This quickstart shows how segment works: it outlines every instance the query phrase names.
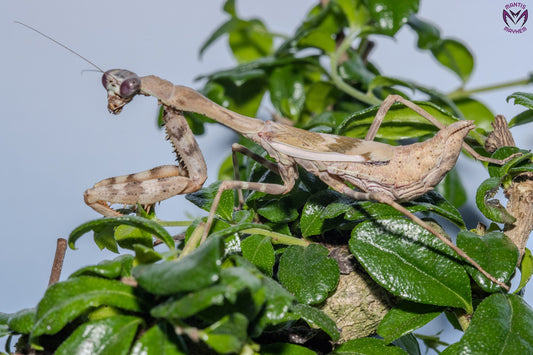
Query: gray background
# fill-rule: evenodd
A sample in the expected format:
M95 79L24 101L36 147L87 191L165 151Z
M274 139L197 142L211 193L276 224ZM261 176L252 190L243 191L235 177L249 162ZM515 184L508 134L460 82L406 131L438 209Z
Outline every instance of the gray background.
M130 173L173 162L171 149L154 123L156 104L153 99L137 99L117 118L107 113L105 92L101 85L99 73L81 71L91 66L57 46L12 21L19 20L36 27L66 44L105 69L119 67L132 70L141 75L154 74L178 84L200 87L192 80L198 75L235 65L224 40L209 49L200 62L197 53L201 44L226 17L221 10L222 2L210 0L180 1L68 1L62 0L34 1L23 0L0 2L0 29L2 77L0 115L0 236L0 311L13 312L25 307L33 307L42 296L47 283L57 237L66 237L77 225L99 216L83 203L82 192L103 178ZM505 1L422 1L420 16L440 25L443 36L458 38L468 44L478 60L468 88L524 77L533 68L532 30L516 36L503 31L502 11ZM415 35L406 27L393 39L382 37L371 57L384 74L409 79L447 91L455 89L460 83L454 75L437 65L431 56L415 49ZM291 33L307 11L317 1L297 0L242 1L238 1L238 11L244 17L262 17L271 31ZM211 184L222 159L226 157L234 137L228 129L211 124L206 134L198 139L207 160ZM79 267L116 256L112 253L98 250L88 234L78 242L79 251L69 250L66 257L63 278ZM188 219L204 214L179 196L160 204L160 218L170 220ZM504 101L506 96L515 91L533 91L530 86L499 91L479 96L494 112L512 117L522 109ZM470 188L469 195L474 196L476 186L488 176L476 174L475 164L461 159L460 165ZM530 125L513 130L518 143L522 148L532 148ZM438 320L425 328L426 332L439 331L444 324ZM452 341L460 333L452 331L445 336ZM267 117L269 111L261 110L260 116Z

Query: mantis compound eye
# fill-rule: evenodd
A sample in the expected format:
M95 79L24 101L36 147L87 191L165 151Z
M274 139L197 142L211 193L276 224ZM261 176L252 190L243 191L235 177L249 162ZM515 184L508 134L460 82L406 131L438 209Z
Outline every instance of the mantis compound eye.
M141 83L139 78L137 77L133 77L125 80L124 80L120 86L120 96L125 97L131 97L138 93L140 89L140 85Z

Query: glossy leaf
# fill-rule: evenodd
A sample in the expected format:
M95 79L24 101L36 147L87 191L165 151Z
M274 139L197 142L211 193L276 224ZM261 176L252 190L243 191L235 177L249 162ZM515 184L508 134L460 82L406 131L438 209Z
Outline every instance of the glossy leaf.
M488 218L496 222L510 224L517 220L511 215L507 211L497 200L491 199L499 188L501 183L500 177L493 177L492 178L486 179L478 188L476 195L476 203L480 211Z
M260 206L257 210L258 214L272 222L277 223L288 223L294 221L299 217L297 208L294 205L295 199L287 197L280 197L273 199L269 200L264 204Z
M432 24L426 21L421 20L419 17L413 15L409 17L408 23L411 28L417 32L418 38L417 46L421 49L430 49L438 44L440 40L440 33L439 29Z
M270 344L262 345L260 350L260 354L265 355L316 355L317 353L303 346L295 344L287 343L274 343Z
M440 63L454 72L460 78L463 83L467 81L473 71L474 65L474 58L468 49L460 42L450 39L443 39L436 47L432 47L431 51L434 56Z
M508 122L509 128L533 122L533 110L529 109L529 110L524 111L514 117Z
M68 241L70 248L75 249L75 242L84 234L90 231L100 231L105 228L116 227L122 225L127 225L135 227L150 233L165 243L171 250L175 248L174 241L168 232L160 225L155 221L136 216L120 216L122 217L103 218L90 221L79 226L70 234Z
M204 288L197 291L189 292L185 296L174 301L167 302L155 307L151 311L151 316L158 318L165 318L170 320L175 319L187 318L213 305L223 305L226 285L215 285L210 287Z
M174 327L164 322L161 322L156 324L149 329L137 340L132 348L130 355L184 355L188 353L180 348L178 336L175 334Z
M69 276L69 278L72 278L84 275L89 276L97 276L109 279L114 279L120 277L124 277L131 276L131 270L133 266L133 261L134 257L131 255L122 255L112 260L105 260L96 265L87 266L78 270Z
M409 333L395 340L395 341L391 344L399 347L411 355L422 355L418 341L416 337L411 333Z
M133 269L133 275L141 287L154 294L161 295L169 295L175 293L197 290L210 285L219 279L220 269L220 259L223 255L224 249L223 239L210 237L206 242L191 253L178 261L162 262L157 264L139 265Z
M514 99L514 104L517 105L521 105L527 108L528 109L533 110L533 93L519 92L515 92L507 97L507 102L508 102L512 99Z
M412 83L402 80L395 78L383 76L377 76L373 78L368 87L368 91L370 91L380 87L384 87L401 86L411 89L413 92L415 88Z
M21 334L29 334L31 331L34 325L36 310L35 308L27 308L29 309L24 309L12 314L10 314L7 323L10 331Z
M386 343L390 343L395 340L423 326L441 314L445 308L439 306L427 305L405 301L390 310L385 316L377 328L377 333L383 338Z
M255 234L246 238L241 242L242 256L256 266L260 270L268 276L272 277L275 260L274 249L271 242L271 237Z
M392 37L408 20L410 16L418 11L419 1L417 0L396 1L392 0L368 0L367 3L368 8L371 17L374 21L374 25L378 33L381 33Z
M235 313L226 316L217 322L200 332L200 337L206 344L219 353L225 354L232 353L239 353L245 343L247 336L248 319L240 313Z
M142 321L141 318L130 316L114 316L96 321L88 322L81 325L59 346L55 353L57 355L88 354L101 355L108 354L125 355L129 353L130 347L138 327Z
M470 324L460 341L452 345L442 352L443 355L462 354L484 355L489 354L528 354L533 353L533 309L520 297L512 294L508 295L498 293L490 296L482 301L473 316Z
M408 354L399 347L387 345L385 341L381 339L371 338L362 338L358 339L350 340L336 348L332 355L378 355L403 355Z
M118 245L114 237L114 226L110 225L106 225L101 228L94 229L93 239L95 243L101 250L106 249L114 253L118 253Z
M459 175L456 167L453 167L439 184L435 187L435 191L443 196L445 200L449 201L455 208L458 208L465 204L467 200L466 192Z
M480 128L486 131L492 131L493 129L491 125L493 121L495 116L489 108L485 105L479 101L469 97L453 101L462 113L464 118L470 120L474 120L476 128Z
M503 147L499 148L493 153L491 157L495 159L504 159L514 154L518 153L522 153L522 155L516 157L507 162L503 165L489 164L488 168L489 176L494 177L502 178L509 173L509 170L519 163L531 158L530 152L520 149L516 147L508 146L510 147Z
M323 246L316 244L312 244L307 247L293 246L288 247L281 257L279 265L278 276L280 283L296 296L299 301L306 304L316 304L325 300L329 293L333 291L337 285L339 278L339 268L337 262L333 259L328 257L329 250Z
M273 43L273 35L269 33L265 25L259 19L253 19L248 21L242 20L238 20L238 25L229 34L229 45L235 57L239 63L251 61L271 54Z
M484 269L489 273L502 282L506 282L510 279L514 272L518 261L519 255L518 249L511 239L501 232L489 232L482 236L469 231L461 231L457 237L457 246L463 250L478 263ZM466 269L480 287L487 292L494 292L500 290L500 286L495 284L490 281L471 265L466 265Z
M531 252L528 248L526 248L520 264L520 266L521 278L520 283L515 293L518 293L528 283L530 279L533 274L533 256Z
M265 304L265 309L261 317L257 322L260 327L265 327L270 325L274 326L287 321L297 319L299 318L288 312L288 311L295 301L295 296L285 289L282 285L270 278L265 277L261 279L262 284L264 288L266 297Z
M152 247L153 243L151 233L135 227L126 225L119 225L115 229L114 237L120 247L125 249L134 250L134 245L139 244L143 245L147 247Z
M326 314L319 309L307 305L301 304L297 304L293 306L291 310L307 322L310 326L314 327L318 327L322 329L325 333L329 335L333 341L337 341L340 337L340 333L334 321L329 318Z
M231 18L231 19L219 26L208 38L202 45L199 51L199 57L201 58L207 48L211 46L214 42L224 35L233 31L237 28L239 24L239 20L235 18Z
M303 73L300 67L292 65L277 68L272 71L269 79L270 87L269 89L271 102L280 114L281 113L285 117L294 119L299 117L303 109L306 97Z
M452 251L433 235L413 222L404 218L390 218L380 220L378 225L371 221L361 223L353 230L349 245L351 251L374 280L392 293L412 301L421 303L462 308L468 312L472 311L470 288L470 282L465 270L457 261L457 257Z
M437 129L434 125L412 110L400 104L394 104L388 112L383 121L377 133L376 137L386 139L398 140L418 137L434 133ZM378 109L377 107L372 107L355 113L347 117L337 129L336 134L344 135L361 138L365 137L368 130L374 119ZM427 102L421 102L415 101L415 103L428 112L438 120L447 125L448 125L458 120L447 112L435 105Z
M220 181L214 183L195 192L186 195L186 199L188 200L197 206L209 212L211 208L213 200L221 183ZM220 201L215 214L228 221L231 221L234 207L234 190L227 190L222 193Z
M88 276L81 276L54 284L48 288L44 296L38 304L37 309L34 327L32 331L32 337L36 337L44 334L54 334L61 330L66 324L93 307L97 307L101 305L107 305L130 311L141 311L143 307L143 302L137 295L135 288L118 281Z

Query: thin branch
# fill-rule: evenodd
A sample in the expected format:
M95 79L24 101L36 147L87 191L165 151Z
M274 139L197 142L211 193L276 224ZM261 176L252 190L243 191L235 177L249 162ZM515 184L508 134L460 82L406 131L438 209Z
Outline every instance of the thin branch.
M48 286L49 286L59 281L62 269L64 259L67 247L67 240L63 238L57 238L56 250L55 255L51 271Z

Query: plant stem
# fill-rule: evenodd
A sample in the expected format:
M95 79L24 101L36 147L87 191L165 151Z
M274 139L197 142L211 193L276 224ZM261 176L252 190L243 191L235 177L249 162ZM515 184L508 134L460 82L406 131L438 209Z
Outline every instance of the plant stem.
M170 227L185 227L190 225L191 223L191 221L165 221L157 220L157 223L161 225L161 226Z
M274 244L297 245L304 246L304 247L310 244L307 240L293 237L275 232L264 229L256 228L246 229L241 231L242 233L253 234L258 234L271 237Z
M346 83L339 75L338 70L339 59L348 49L358 33L357 31L353 31L348 34L340 44L334 53L333 52L330 56L331 76L332 80L336 86L347 94L362 102L366 103L370 105L380 105L382 101L372 96L364 93L354 88Z
M485 86L483 86L469 90L459 89L447 95L451 99L455 100L467 97L472 94L489 91L510 87L517 86L527 85L532 83L532 77L527 77L529 78L516 80Z

